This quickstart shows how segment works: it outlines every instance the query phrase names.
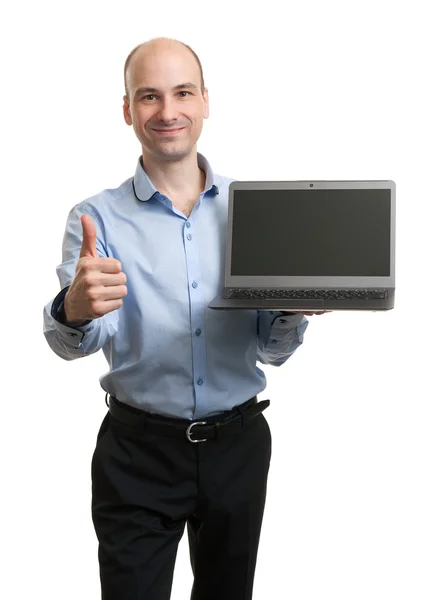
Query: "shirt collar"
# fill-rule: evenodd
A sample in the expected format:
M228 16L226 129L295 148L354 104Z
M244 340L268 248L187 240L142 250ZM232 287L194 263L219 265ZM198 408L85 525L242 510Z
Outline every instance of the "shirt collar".
M145 202L151 199L158 191L149 178L142 165L143 161L143 157L141 155L138 160L133 183L135 194L138 200ZM217 194L219 194L219 186L214 182L218 182L218 178L214 173L209 163L205 157L198 152L197 157L198 166L206 173L205 187L202 193L204 193L212 189Z

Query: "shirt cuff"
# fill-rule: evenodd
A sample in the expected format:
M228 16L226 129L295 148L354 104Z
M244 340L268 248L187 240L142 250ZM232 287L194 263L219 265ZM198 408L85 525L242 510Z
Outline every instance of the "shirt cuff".
M300 324L303 320L305 316L301 313L294 313L296 314L283 315L279 315L273 320L272 325L277 326L280 324L283 328L285 326L290 327L294 327Z
M64 307L64 302L65 296L70 286L67 286L61 290L52 302L51 315L53 319L62 325L72 329L80 330L84 331L86 326L90 324L93 320L87 320L81 325L77 327L75 326L70 326L66 321Z
M286 324L289 328L289 326L295 326L299 324L303 320L304 316L302 312L293 313L285 311L270 311L270 314L272 317L271 323L277 326L282 323L282 328Z

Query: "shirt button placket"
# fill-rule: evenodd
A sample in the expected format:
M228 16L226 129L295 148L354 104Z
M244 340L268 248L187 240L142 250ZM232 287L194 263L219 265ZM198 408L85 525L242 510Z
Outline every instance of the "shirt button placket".
M184 239L187 267L187 271L190 293L190 321L192 329L193 363L193 374L196 391L196 402L195 415L204 413L208 407L206 405L204 388L206 365L206 355L205 342L202 335L204 310L204 304L199 284L201 274L197 244L197 238L194 234L194 232L190 233L191 223L186 220L184 232Z

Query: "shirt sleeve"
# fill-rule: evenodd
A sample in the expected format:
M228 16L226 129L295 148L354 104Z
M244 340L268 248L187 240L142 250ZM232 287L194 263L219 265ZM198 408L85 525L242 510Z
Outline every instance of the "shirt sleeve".
M46 304L43 310L43 332L46 340L52 350L61 358L68 361L87 356L96 352L104 346L114 335L118 328L118 311L112 311L99 318L88 321L78 327L71 327L66 325L63 303L65 296L74 278L76 266L79 259L82 240L82 228L80 218L83 213L89 214L95 223L97 231L96 249L99 257L108 257L103 240L102 231L100 220L84 203L80 203L71 210L68 216L62 246L62 263L55 268L60 282L61 290L55 297Z
M298 313L285 315L278 311L258 311L257 360L263 364L278 366L282 365L295 351L303 342L304 334L308 324L307 318L303 315Z

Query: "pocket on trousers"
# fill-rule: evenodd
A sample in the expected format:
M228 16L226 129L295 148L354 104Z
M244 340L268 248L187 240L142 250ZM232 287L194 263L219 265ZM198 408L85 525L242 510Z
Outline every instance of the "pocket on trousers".
M109 424L110 412L108 411L105 416L101 424L97 437L96 443L97 445L104 434L105 434L109 427Z
M108 431L110 426L110 415L109 410L104 418L102 422L98 433L94 450L92 454L91 465L92 463L92 478L93 476L93 470L94 466L95 458L98 454L100 446L100 444Z

